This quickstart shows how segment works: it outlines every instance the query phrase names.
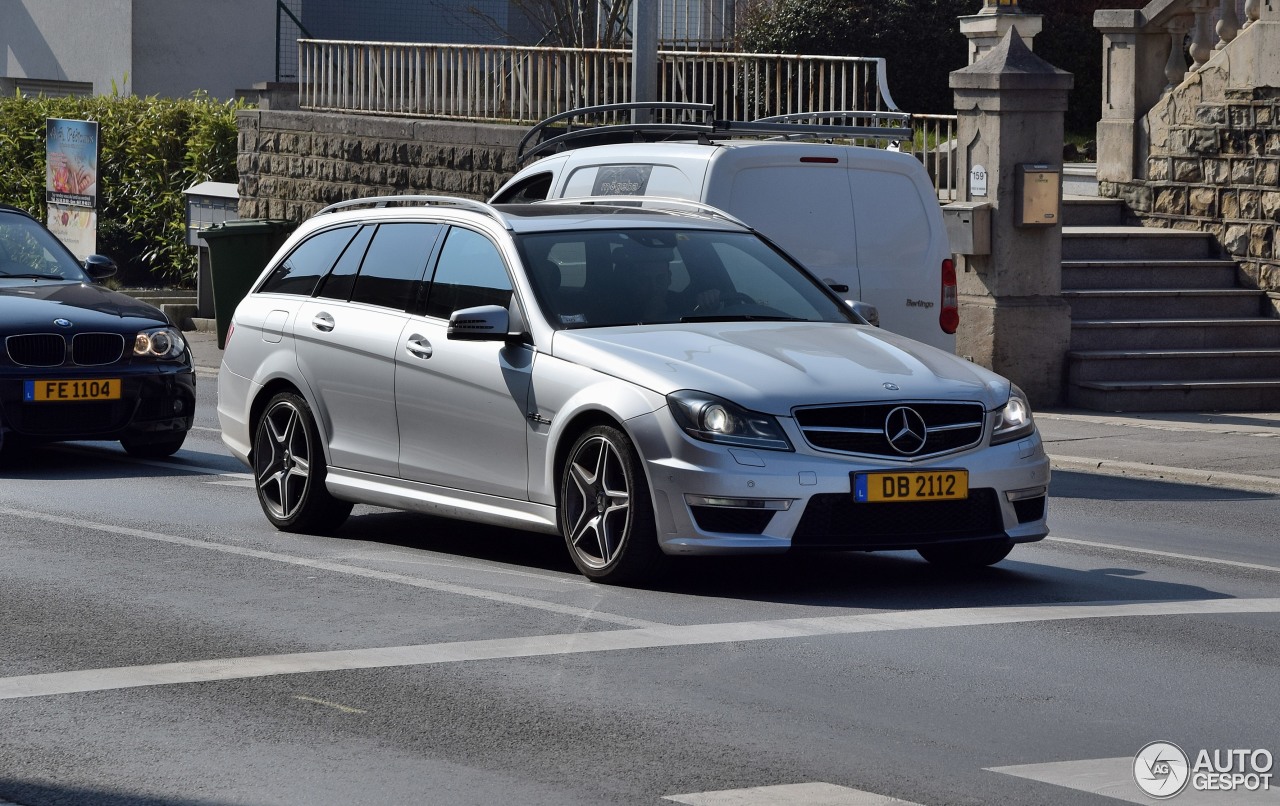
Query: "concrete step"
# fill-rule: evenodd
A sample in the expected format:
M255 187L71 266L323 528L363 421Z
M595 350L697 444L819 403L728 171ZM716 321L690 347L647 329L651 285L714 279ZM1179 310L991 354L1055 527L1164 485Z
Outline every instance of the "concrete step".
M1181 289L1204 288L1235 288L1238 270L1237 264L1233 261L1217 259L1163 260L1138 259L1126 260L1104 260L1064 260L1062 266L1062 288L1072 290L1095 289Z
M1064 194L1081 195L1096 197L1099 192L1099 185L1097 177L1097 163L1068 163L1063 165L1062 184Z
M1220 255L1216 240L1204 233L1182 230L1127 226L1064 226L1062 237L1062 257L1063 261L1098 260L1180 259L1185 260L1216 258Z
M1070 304L1072 318L1086 320L1119 319L1220 318L1252 318L1265 316L1266 293L1257 290L1230 288L1215 289L1098 289L1062 291L1062 297Z
M1280 348L1280 319L1269 318L1213 319L1188 319L1072 320L1070 350L1111 350L1121 348L1138 350L1155 349L1211 349Z
M1165 380L1118 382L1093 381L1067 385L1067 401L1069 406L1102 411L1270 411L1280 406L1280 378L1265 380L1221 378L1201 381Z
M1220 377L1254 380L1280 380L1280 349L1164 350L1125 350L1072 351L1067 354L1068 379L1070 383L1096 382L1181 381L1193 381Z
M1064 227L1096 227L1121 226L1126 224L1126 209L1124 203L1118 199L1102 198L1094 196L1064 196L1062 220Z

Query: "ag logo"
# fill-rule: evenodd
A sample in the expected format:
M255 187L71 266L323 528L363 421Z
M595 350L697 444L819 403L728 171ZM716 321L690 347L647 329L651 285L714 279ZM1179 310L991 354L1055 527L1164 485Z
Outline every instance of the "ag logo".
M1175 744L1163 741L1156 741L1148 744L1139 751L1134 760L1133 771L1134 778L1139 787L1149 796L1156 799L1167 799L1179 794L1187 785L1189 777L1189 760L1185 753Z

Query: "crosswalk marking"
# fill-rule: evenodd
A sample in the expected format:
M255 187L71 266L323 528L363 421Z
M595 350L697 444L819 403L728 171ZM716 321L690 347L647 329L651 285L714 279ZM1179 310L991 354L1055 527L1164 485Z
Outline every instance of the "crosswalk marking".
M690 806L921 806L911 802L873 793L822 782L811 782L730 790L726 790L668 796L663 799Z
M986 768L990 771L1037 781L1075 790L1092 793L1128 802L1149 805L1158 802L1145 795L1135 782L1133 776L1134 757L1127 757L1080 760ZM1168 802L1180 806L1277 806L1280 802L1280 790L1250 792L1246 790L1205 792L1196 791L1189 786Z

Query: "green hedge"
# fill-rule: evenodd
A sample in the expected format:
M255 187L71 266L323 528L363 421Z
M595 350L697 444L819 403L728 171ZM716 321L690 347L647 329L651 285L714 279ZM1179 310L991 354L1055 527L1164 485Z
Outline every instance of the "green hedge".
M198 94L186 99L121 96L81 98L9 97L0 99L0 201L21 207L45 221L45 122L47 118L90 120L99 122L100 151L98 183L98 251L115 259L120 266L119 281L125 285L192 286L196 275L196 253L186 242L184 189L202 181L237 182L235 110L245 107L242 102L223 102Z

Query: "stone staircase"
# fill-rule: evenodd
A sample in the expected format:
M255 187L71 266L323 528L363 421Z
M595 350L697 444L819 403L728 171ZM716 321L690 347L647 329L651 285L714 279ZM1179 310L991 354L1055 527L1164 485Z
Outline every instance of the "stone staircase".
M1125 210L1120 200L1070 197L1064 201L1062 256L1062 295L1072 308L1072 330L1067 362L1066 403L1071 406L1104 411L1247 410L1280 410L1280 319L1268 314L1271 307L1265 292L1238 287L1236 263L1222 258L1213 236L1195 232L1123 225Z

